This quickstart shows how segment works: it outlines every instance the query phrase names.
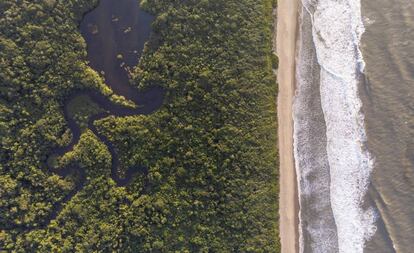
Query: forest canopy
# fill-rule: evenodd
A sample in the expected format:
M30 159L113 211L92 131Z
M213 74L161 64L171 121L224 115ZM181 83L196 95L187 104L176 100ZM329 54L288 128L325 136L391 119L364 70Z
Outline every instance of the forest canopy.
M98 5L98 0L0 0L0 119L0 250L25 252L279 252L278 223L278 173L276 110L277 87L272 68L278 64L271 51L272 11L274 4L272 0L141 0L142 8L155 16L152 35L145 48L138 65L131 70L131 84L142 90L161 85L165 92L163 105L153 114L122 117L109 116L94 122L96 129L112 143L119 157L121 176L130 166L145 166L147 173L138 175L126 186L118 186L111 177L111 155L106 145L85 125L90 113L103 110L83 97L71 113L83 132L73 150L51 162L50 156L56 148L67 146L73 136L64 115L65 102L74 92L93 91L102 94L117 104L117 99L100 74L88 66L86 44L78 29L83 15ZM76 164L84 171L85 181L82 188L69 199L65 199L76 190L80 176L76 173L63 178L49 169L52 162L59 167ZM57 203L63 204L58 213L53 213Z

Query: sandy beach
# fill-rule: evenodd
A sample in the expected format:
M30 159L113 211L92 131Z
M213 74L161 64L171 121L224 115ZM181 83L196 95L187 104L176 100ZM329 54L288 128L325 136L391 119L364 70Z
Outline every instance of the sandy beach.
M299 248L298 241L299 237L298 230L298 211L297 181L294 163L293 148L293 128L292 109L295 84L295 53L297 26L298 0L278 0L277 41L277 52L280 64L278 71L279 92L278 97L279 146L280 158L280 198L279 202L280 226L280 235L281 239L282 253L294 253L299 252Z

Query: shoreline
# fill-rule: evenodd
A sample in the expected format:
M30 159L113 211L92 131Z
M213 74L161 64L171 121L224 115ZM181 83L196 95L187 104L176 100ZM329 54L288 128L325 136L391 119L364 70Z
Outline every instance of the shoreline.
M277 18L277 37L276 41L277 45L277 54L279 58L280 65L278 69L278 83L279 87L278 100L278 130L279 146L280 168L279 182L280 186L279 201L280 233L282 253L288 253L299 252L299 216L298 218L299 208L297 179L294 162L293 147L293 99L295 91L295 71L296 41L298 21L298 0L279 0Z

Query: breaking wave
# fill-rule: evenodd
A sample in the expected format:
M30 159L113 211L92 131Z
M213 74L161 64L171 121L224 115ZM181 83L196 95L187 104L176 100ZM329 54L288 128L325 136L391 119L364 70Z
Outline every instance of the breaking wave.
M307 34L312 37L311 46L306 50L315 50L315 62L318 66L318 79L310 69L315 67L304 57L309 57L309 53L303 53L303 44L298 55L297 79L298 84L294 107L295 131L295 156L299 185L301 209L301 228L300 243L301 251L307 252L305 242L307 236L320 241L311 248L311 252L329 252L336 251L347 253L354 253L363 252L365 243L376 231L375 221L376 217L375 211L371 208L366 209L362 208L369 183L370 175L374 166L374 161L366 147L366 135L362 110L362 103L358 94L358 84L365 66L359 45L364 29L361 12L360 0L302 0L303 10L302 23L307 16L310 23L307 27L302 25L301 36ZM314 122L325 122L325 139L313 140L313 148L319 142L325 149L325 153L317 150L309 160L309 154L310 150L305 148L313 138L307 137L302 133L309 132L309 125L318 124ZM311 80L318 82L315 87L320 92L315 98L320 99L319 109L324 116L316 121L314 113L304 113L304 110L316 109L304 106L305 97L310 95L302 89L309 87ZM328 204L323 201L319 203L324 217L316 215L315 221L308 217L308 222L304 223L307 214L314 212L312 205L318 204L319 199L315 197L309 198L309 194L325 196L329 196L331 209L328 210ZM312 223L336 231L327 233L312 229ZM308 179L309 172L327 179L320 181ZM322 222L331 218L335 224ZM318 183L318 186L308 185ZM319 185L329 184L329 187Z

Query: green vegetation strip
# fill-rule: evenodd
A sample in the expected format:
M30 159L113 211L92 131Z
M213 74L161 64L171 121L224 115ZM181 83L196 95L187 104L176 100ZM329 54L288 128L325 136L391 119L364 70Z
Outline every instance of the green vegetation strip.
M172 1L142 0L143 7L155 15L154 34L143 54L140 64L133 71L133 83L141 89L161 85L167 91L163 107L153 114L125 117L110 117L96 122L96 128L110 140L117 150L122 168L141 164L148 168L147 179L138 177L127 187L118 187L110 176L110 154L104 144L91 132L86 129L72 152L62 159L66 162L77 162L85 171L88 176L85 187L67 202L55 219L45 229L40 226L53 210L53 206L65 198L76 186L76 177L62 178L50 172L46 164L47 157L56 148L70 143L71 135L63 116L63 103L69 95L81 90L94 90L111 95L103 81L86 63L86 46L77 28L82 15L96 5L97 1L78 0L58 1L52 0L20 1L0 0L0 166L0 249L20 252L279 252L277 217L277 209L276 84L272 73L271 34L272 0L176 0ZM100 108L74 105L72 113L82 127L88 114ZM78 101L81 105L90 102Z

